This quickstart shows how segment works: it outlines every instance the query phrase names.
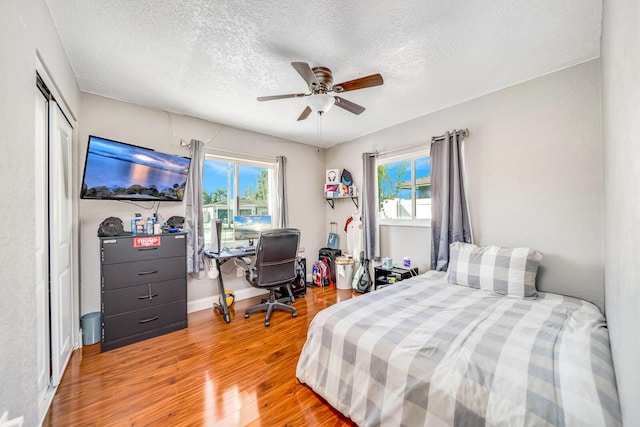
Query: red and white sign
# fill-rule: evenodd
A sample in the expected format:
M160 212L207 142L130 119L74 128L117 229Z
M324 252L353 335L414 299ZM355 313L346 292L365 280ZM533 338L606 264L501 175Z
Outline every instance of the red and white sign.
M134 248L148 247L161 246L161 236L146 236L144 237L135 237L133 240L133 244Z

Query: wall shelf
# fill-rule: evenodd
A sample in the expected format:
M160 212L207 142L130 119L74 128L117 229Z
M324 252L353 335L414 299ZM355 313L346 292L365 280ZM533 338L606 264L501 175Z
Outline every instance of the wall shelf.
M351 199L357 209L358 207L358 197L356 196L341 196L343 197L339 197L325 198L325 199L332 209L334 209L334 201L338 199L338 200L343 199Z

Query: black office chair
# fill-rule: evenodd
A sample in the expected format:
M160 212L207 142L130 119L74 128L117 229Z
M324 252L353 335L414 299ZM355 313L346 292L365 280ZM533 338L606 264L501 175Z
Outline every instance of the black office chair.
M247 264L246 279L253 287L269 289L270 293L267 301L247 309L243 317L248 318L250 313L256 311L267 310L266 317L264 322L265 326L269 326L271 315L274 309L282 309L292 311L292 317L297 317L297 312L295 308L276 299L275 290L291 284L296 277L296 261L300 237L300 231L291 228L269 230L262 232L257 240L255 263L253 267Z

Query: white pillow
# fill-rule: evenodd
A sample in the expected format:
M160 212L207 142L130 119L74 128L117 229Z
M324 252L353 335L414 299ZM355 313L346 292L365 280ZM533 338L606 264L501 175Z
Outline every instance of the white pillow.
M448 269L445 278L447 282L494 292L499 294L522 298L529 297L537 297L537 291L535 285L535 281L539 264L542 258L542 253L526 247L518 248L505 248L497 246L480 246L459 242L450 244L450 253Z

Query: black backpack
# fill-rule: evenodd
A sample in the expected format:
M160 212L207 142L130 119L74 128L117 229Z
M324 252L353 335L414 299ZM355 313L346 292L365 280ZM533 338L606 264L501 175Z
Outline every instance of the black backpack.
M122 220L117 217L108 217L100 223L97 233L98 237L108 237L115 236L130 235L130 232L125 232Z

